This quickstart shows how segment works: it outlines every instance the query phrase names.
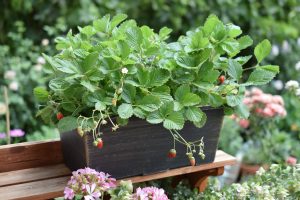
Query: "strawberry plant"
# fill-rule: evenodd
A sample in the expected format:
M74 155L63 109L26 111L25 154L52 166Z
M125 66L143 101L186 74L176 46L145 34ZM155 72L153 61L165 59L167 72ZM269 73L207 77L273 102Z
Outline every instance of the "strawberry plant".
M191 159L196 151L204 159L204 142L202 137L197 141L186 141L179 132L188 120L200 129L205 123L207 118L201 107L205 106L218 107L223 107L226 114L236 113L242 117L247 117L248 113L242 103L245 87L255 85L262 85L270 82L279 71L279 67L272 65L260 65L261 61L268 55L272 47L268 40L264 40L255 47L254 54L258 64L250 68L243 69L243 66L252 56L239 56L240 51L252 45L252 39L248 36L239 36L243 33L239 27L232 24L225 24L212 14L203 25L179 38L177 42L167 43L166 40L171 32L170 28L161 28L157 34L149 26L138 26L134 20L126 20L126 15L120 14L111 18L107 15L100 19L94 21L92 25L78 28L79 33L73 34L71 30L66 37L57 37L56 42L56 47L59 53L52 57L44 54L51 79L49 85L49 90L39 87L33 91L40 102L45 104L38 113L46 122L57 123L61 132L77 129L81 135L88 132L92 132L95 142L102 136L101 127L110 122L113 131L124 125L133 117L141 118L152 124L162 124L164 128L168 129L174 140L174 149L177 142L187 146L187 155ZM242 82L243 72L253 69L246 82ZM63 118L57 120L56 113L61 113Z

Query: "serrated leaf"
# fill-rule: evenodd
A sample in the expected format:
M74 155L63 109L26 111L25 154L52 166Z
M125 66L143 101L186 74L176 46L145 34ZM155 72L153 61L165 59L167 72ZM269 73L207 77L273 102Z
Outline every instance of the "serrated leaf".
M265 65L263 66L259 66L258 69L262 69L276 73L279 73L280 71L279 66L275 65Z
M214 107L218 107L222 105L223 105L224 102L222 98L219 94L215 93L209 93L209 101L211 106Z
M38 101L44 103L42 102L47 102L49 97L49 93L45 88L41 87L38 87L34 88L34 95L35 97Z
M142 31L137 27L130 27L126 32L128 44L132 47L137 50L139 49L141 44L143 40L143 38Z
M214 30L217 25L221 23L221 22L216 15L210 15L206 20L203 27L203 31L204 31L206 35L210 35Z
M206 123L207 119L207 115L203 112L203 114L201 120L197 122L193 122L196 127L198 128L202 128Z
M229 106L234 107L242 103L244 96L242 95L227 95L226 97L227 103Z
M197 122L201 121L201 119L204 113L202 112L200 108L196 107L188 107L185 111L185 115L187 119L193 122Z
M274 72L262 69L255 69L250 75L246 83L241 85L247 86L252 85L263 85L268 83L277 75Z
M147 115L147 113L141 109L137 107L136 106L133 110L134 117L135 116L139 118L144 119L145 119Z
M201 98L197 95L193 93L188 93L186 94L178 100L180 104L182 104L184 106L193 106L199 104L201 102Z
M85 58L82 63L82 67L85 72L89 71L89 70L94 68L98 60L98 58L99 54L96 52L94 52L92 53L85 57Z
M120 117L124 119L126 119L130 118L133 114L133 108L131 104L123 103L118 107L117 113L118 112L119 117Z
M93 24L94 27L97 31L102 32L108 32L109 28L110 20L110 16L109 14L102 17L103 18L94 21Z
M76 68L74 64L69 61L51 57L44 54L43 55L43 56L45 59L50 65L54 70L56 70L69 74L74 74L79 72L77 68Z
M133 103L136 95L136 88L134 86L127 84L125 84L123 88L123 90L121 96L124 101L128 103Z
M241 78L242 72L243 70L241 65L236 61L232 59L229 59L228 62L228 75L232 77L235 80L239 80Z
M266 57L270 54L271 50L271 43L267 40L266 39L261 42L255 47L254 52L256 58L258 62L259 63Z
M173 112L173 113L166 117L163 123L163 125L166 129L173 130L171 129L180 130L183 128L184 124L184 118L181 112Z
M245 49L253 44L253 40L247 35L245 36L243 36L238 39L239 47L240 51L241 50Z
M240 117L245 119L249 117L250 113L248 107L244 104L240 104L235 107L236 112Z
M153 124L157 124L163 122L164 119L162 117L158 111L154 112L153 112L148 115L146 119L149 123Z
M147 95L149 96L145 96L140 100L138 101L137 106L142 109L149 112L152 112L156 110L160 107L160 103L161 103L158 97L156 97L152 95Z
M165 27L164 27L160 29L159 32L159 36L161 40L165 40L169 38L169 35L172 31L172 29Z
M98 87L94 85L90 82L91 81L86 80L81 80L80 84L84 86L86 88L91 92L96 92L94 91L98 89Z
M148 87L161 86L163 85L169 80L170 76L170 72L168 70L162 69L153 68L150 72L148 82L147 80L147 85Z
M112 18L112 19L110 23L110 31L111 31L123 21L127 18L127 15L125 14L120 13L116 15Z
M98 101L95 105L95 109L99 111L102 111L106 109L106 106L104 102L102 102Z
M164 86L157 87L152 90L152 94L157 97L159 97L160 100L164 102L167 101L172 101L173 99L170 93L170 88L168 86L164 85Z
M229 24L227 25L228 31L228 35L233 38L234 38L240 35L241 33L242 35L242 31L240 27L233 24Z
M68 116L66 117L65 117L60 120L59 120L58 124L58 128L60 132L61 133L62 133L74 130L75 129L78 127L77 120L77 118L76 117Z

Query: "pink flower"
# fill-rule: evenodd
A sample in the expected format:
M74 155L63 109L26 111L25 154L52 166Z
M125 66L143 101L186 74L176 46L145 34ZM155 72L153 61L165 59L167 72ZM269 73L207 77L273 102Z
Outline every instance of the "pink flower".
M88 194L89 195L84 196L84 199L87 200L93 200L98 199L101 195L101 193L100 192L95 190L96 188L96 184L94 183L91 185L85 185L86 190Z
M4 133L0 133L0 139L2 139L6 138L6 134Z
M154 187L146 187L144 188L137 188L136 193L134 195L133 199L136 200L169 200L165 193L163 189L161 189Z
M254 95L259 95L263 94L263 91L261 89L254 87L253 89L252 87L251 94Z
M284 102L282 97L278 95L274 95L273 98L273 102L281 105L284 105Z
M269 117L273 117L275 113L274 113L272 109L268 107L265 107L263 110L262 114L264 115L262 116Z
M64 198L67 199L73 199L75 196L73 189L69 188L70 187L65 187L64 192Z
M297 163L297 159L294 157L291 156L287 158L289 159L286 160L286 163L292 165L296 165Z
M14 129L10 131L11 138L12 137L21 137L25 135L25 132L23 130L19 129Z
M239 125L243 128L245 128L245 129L249 127L250 123L250 121L246 119L242 119L239 121Z

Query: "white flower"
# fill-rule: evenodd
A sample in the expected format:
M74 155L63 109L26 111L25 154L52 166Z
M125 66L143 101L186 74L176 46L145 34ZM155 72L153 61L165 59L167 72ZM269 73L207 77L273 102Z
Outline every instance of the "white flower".
M300 69L300 61L298 61L295 65L295 68L298 72Z
M35 66L34 64L34 70L39 72L42 71L42 67L44 67L40 64L36 64Z
M261 176L265 173L265 171L263 167L260 167L258 171L257 170L256 175Z
M12 70L9 70L5 72L4 77L5 79L12 80L16 77L16 72Z
M126 68L122 68L121 72L124 74L127 74L128 73L128 69Z
M46 63L46 62L44 58L40 56L39 58L38 56L37 63L43 65Z
M13 91L17 91L19 89L19 85L18 82L14 81L9 84L9 89Z
M300 38L298 38L297 41L297 45L300 46Z
M296 88L295 95L299 97L300 97L300 88L298 88L297 90Z
M5 104L1 102L0 103L0 115L1 115L5 114L7 109Z
M291 80L287 82L286 81L285 88L289 90L298 89L299 87L299 83L298 82L294 80Z
M289 45L288 41L284 40L282 44L282 51L285 52L285 53L290 51L290 43Z
M276 171L279 167L279 165L277 164L272 164L270 167L271 172L272 171Z
M49 44L49 40L45 38L46 39L42 39L41 44L44 46L48 46Z
M280 80L274 80L272 83L275 89L278 90L282 90L283 88L283 82Z
M271 52L273 56L278 56L279 54L279 47L277 45L273 45L272 48Z

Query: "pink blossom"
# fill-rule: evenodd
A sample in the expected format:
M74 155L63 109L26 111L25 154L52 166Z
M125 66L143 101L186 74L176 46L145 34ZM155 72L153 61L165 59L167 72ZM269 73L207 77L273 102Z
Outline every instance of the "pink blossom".
M96 184L94 183L90 185L85 185L86 190L88 195L84 196L84 199L87 200L94 200L100 197L101 195L101 193L100 192L95 190L96 188Z
M0 139L2 139L6 138L6 134L4 133L0 133Z
M166 192L162 189L161 189L154 187L146 187L144 188L137 188L136 192L133 199L136 200L169 200L165 193Z
M262 114L264 115L262 116L269 117L273 117L275 113L274 112L271 108L267 107L266 106L263 110Z
M263 91L261 89L254 87L253 89L252 87L251 93L254 95L259 95L263 94Z
M21 137L25 135L25 132L23 130L19 129L14 129L10 131L10 136L13 137Z
M243 99L243 103L246 105L252 104L252 99L247 97Z
M297 159L294 157L291 156L287 158L289 159L286 160L286 163L292 165L296 165L297 163Z
M73 189L69 188L70 187L65 187L64 192L64 198L67 199L73 199L75 196Z
M278 95L274 95L272 100L274 101L272 102L282 105L284 105L284 102L282 97Z
M245 128L245 129L249 127L250 123L250 121L246 119L242 119L239 121L239 125L243 128Z

